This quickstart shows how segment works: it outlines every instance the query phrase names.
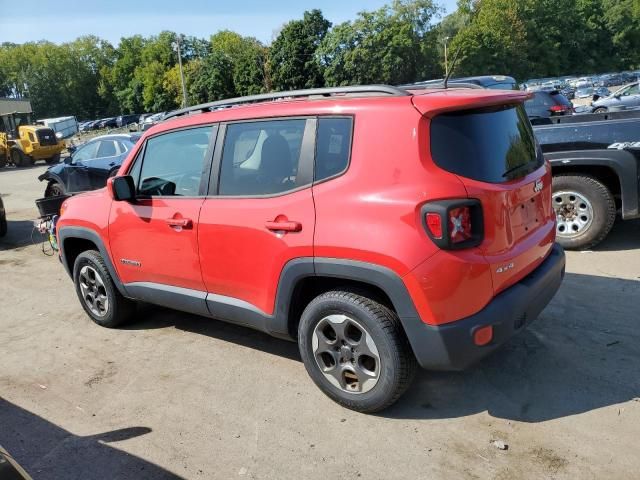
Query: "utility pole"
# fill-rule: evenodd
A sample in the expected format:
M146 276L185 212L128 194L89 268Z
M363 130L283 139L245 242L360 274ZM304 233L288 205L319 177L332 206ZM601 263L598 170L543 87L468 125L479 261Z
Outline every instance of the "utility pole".
M187 96L184 76L183 71L181 56L181 35L177 35L177 52L178 56L179 68L181 80L183 99L183 107L187 107Z
M447 43L450 38L451 37L444 37L444 47L445 67L445 78L448 77L448 54Z

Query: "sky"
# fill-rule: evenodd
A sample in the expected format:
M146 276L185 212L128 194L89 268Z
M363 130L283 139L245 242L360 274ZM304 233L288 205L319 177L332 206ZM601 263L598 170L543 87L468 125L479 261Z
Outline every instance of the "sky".
M0 0L0 42L24 43L30 41L45 40L61 43L73 40L80 36L92 34L116 44L121 37L137 34L148 36L167 30L203 38L207 38L218 30L229 29L246 36L253 36L268 44L283 24L292 19L301 18L304 11L318 7L333 24L353 19L361 10L373 10L391 2L391 0L317 0L313 1L259 0L106 0L60 0L52 1L36 0L29 3L29 9L20 8L15 0ZM449 13L455 10L456 0L436 0Z

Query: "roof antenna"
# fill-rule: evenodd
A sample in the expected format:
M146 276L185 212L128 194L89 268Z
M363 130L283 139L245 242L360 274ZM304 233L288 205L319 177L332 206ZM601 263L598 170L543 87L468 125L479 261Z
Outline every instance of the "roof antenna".
M444 89L448 89L448 81L455 67L458 56L462 47L462 45L457 49L453 59L451 67L448 72L444 80Z

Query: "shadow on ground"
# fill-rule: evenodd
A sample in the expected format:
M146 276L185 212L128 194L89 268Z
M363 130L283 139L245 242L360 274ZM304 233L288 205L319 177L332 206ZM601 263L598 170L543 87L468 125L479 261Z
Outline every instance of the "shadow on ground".
M532 325L491 356L466 372L430 372L419 370L413 385L397 404L380 415L392 418L433 419L462 417L488 411L492 416L528 422L540 422L578 414L628 401L640 396L640 320L637 309L640 292L640 281L636 281L567 273L562 287L552 302ZM259 332L213 320L174 312L157 307L144 306L138 313L142 320L129 325L131 329L161 328L170 326L300 361L297 344L273 338Z
M152 430L146 427L132 427L90 436L77 436L34 414L0 398L0 445L35 479L102 479L107 478L130 479L179 479L180 477L150 462L107 445L108 443L121 441L147 434Z
M47 240L38 231L34 231L34 222L30 220L15 220L7 219L7 233L4 237L0 238L0 251L7 250L17 249L34 244L39 244Z
M613 251L632 250L640 248L640 219L635 220L625 221L620 220L615 223L610 233L602 243L594 247L594 251Z

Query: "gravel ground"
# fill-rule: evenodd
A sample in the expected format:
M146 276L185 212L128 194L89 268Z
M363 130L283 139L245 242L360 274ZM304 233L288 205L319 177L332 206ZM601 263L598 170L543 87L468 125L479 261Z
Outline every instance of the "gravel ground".
M409 392L393 408L373 417L341 409L322 394L308 378L294 344L223 323L153 307L142 307L135 322L120 330L103 329L90 322L81 309L71 283L56 257L47 257L31 241L31 221L36 215L34 201L45 189L36 178L44 169L43 165L27 169L0 169L0 189L8 212L10 233L0 241L0 442L35 479L171 478L374 479L441 478L630 479L640 471L637 441L640 436L640 335L638 310L640 294L640 222L621 222L596 252L568 253L568 271L561 290L534 325L497 353L464 373L420 372Z

